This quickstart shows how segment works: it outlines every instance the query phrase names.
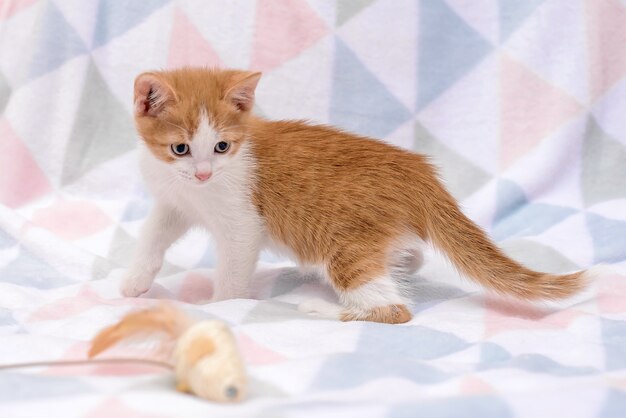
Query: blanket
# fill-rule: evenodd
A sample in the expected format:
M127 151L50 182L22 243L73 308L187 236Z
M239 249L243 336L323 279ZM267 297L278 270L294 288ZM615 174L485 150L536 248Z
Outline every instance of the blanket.
M619 0L533 0L523 1L417 0L290 0L184 1L162 0L3 0L0 11L0 363L84 359L91 337L129 311L167 300L197 317L225 320L234 331L251 378L250 398L238 405L216 405L175 391L171 373L140 365L49 367L0 371L0 416L5 417L269 417L622 417L626 415L626 55L626 4ZM117 288L135 246L138 229L153 204L137 171L137 139L132 120L133 78L142 71L185 65L222 66L263 71L254 112L272 119L298 118L328 123L431 156L445 182L468 214L511 256L535 269L561 273L605 264L585 292L565 302L532 304L504 299L473 286L434 251L429 252L426 265L413 278L412 322L401 325L334 321L299 313L296 305L310 298L337 299L317 277L300 272L291 261L264 252L254 279L252 298L210 303L215 262L214 244L203 231L191 231L168 251L165 264L153 288L141 298L121 298Z

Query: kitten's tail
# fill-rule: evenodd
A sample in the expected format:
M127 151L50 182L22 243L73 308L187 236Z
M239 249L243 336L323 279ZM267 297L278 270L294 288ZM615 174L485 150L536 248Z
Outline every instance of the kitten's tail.
M585 271L561 275L557 275L538 272L528 269L505 255L486 235L481 229L463 214L452 197L445 192L446 198L430 202L426 230L427 238L447 255L457 269L483 286L496 292L530 300L566 298L580 291L586 286L588 279Z

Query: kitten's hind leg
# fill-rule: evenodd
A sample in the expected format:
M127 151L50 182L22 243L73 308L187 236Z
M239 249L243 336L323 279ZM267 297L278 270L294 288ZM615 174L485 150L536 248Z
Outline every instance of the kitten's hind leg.
M368 321L394 324L408 322L412 317L403 300L399 299L394 301L383 298L379 301L372 300L372 296L380 290L377 284L370 284L369 287L363 287L354 291L341 291L342 299L345 301L343 305L332 303L322 299L311 299L303 302L298 305L298 310L304 313L311 314L318 317L330 319L338 319L344 321ZM381 281L391 280L388 278L382 278Z
M345 248L342 253L335 256L327 269L327 277L335 290L341 302L341 306L318 300L304 302L299 307L300 311L317 314L326 317L332 317L346 321L360 320L387 323L403 323L409 321L412 316L406 305L409 299L404 295L403 282L389 273L386 257L369 254L366 256L347 252Z
M392 275L405 276L411 275L418 271L422 266L424 262L424 256L421 248L413 247L411 248L404 248L393 252L390 260L389 267Z
M382 275L356 287L337 291L344 307L340 317L341 321L369 321L394 324L407 322L411 320L412 316L406 305L408 301L401 291L399 282L390 275Z

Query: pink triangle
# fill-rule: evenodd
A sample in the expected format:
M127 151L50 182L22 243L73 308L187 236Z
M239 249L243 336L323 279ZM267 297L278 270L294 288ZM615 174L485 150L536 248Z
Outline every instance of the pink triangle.
M167 64L169 68L175 68L185 66L195 66L218 67L222 65L221 61L217 53L209 43L202 35L194 25L180 9L176 7L171 35L169 54Z
M480 395L493 393L495 392L494 388L483 380L476 377L470 375L464 378L460 383L460 390L462 394L467 395Z
M590 73L590 93L592 100L597 99L626 74L626 55L623 50L626 43L626 7L617 0L587 0L587 7L588 25L587 29L588 39Z
M581 111L582 107L577 101L560 89L550 84L521 64L502 53L500 61L501 77L501 122L500 135L501 139L500 162L502 170L510 167L515 161L534 148L544 138L555 131L561 125Z
M49 206L38 210L33 214L32 219L33 223L38 226L49 230L59 236L67 240L73 240L86 237L94 234L109 226L112 222L110 218L96 205L87 201L74 201L58 200Z
M183 280L178 293L178 299L188 303L198 304L204 302L210 301L213 294L213 284L211 280L204 276L195 272L190 272Z
M313 44L327 33L327 27L324 22L310 7L304 0L286 0L279 2L268 0L258 0L257 5L256 30L253 56L251 60L251 68L264 71L274 68L294 57Z
M163 374L164 370L162 367L139 362L135 363L130 362L126 363L95 363L92 365L83 365L77 366L73 365L61 366L63 365L50 366L42 371L41 374L46 375L81 376L89 375L94 376L130 376L152 374ZM145 359L163 361L168 360L150 355L145 350L141 350L123 344L116 346L106 352L108 354L112 351L117 354L113 356L100 355L97 359L111 359L122 358ZM87 354L91 346L90 341L82 341L69 347L59 358L56 358L52 361L81 361L87 359Z
M148 413L144 413L132 408L124 403L120 398L110 398L104 400L84 416L86 418L108 418L112 417L121 418L163 418L166 416L164 415Z
M8 18L12 16L18 12L34 4L37 0L12 0L4 2L0 1L0 19L4 19Z
M52 187L50 183L27 148L17 136L5 118L0 121L0 139L3 145L3 150L0 154L0 167L2 167L2 174L0 177L0 202L12 208L18 207L51 191Z
M611 314L620 314L626 312L626 305L624 302L626 299L626 277L618 275L610 275L597 279L598 289L597 301L600 313Z
M572 309L567 309L552 311L538 307L526 302L498 297L487 296L485 302L485 337L490 338L503 332L519 330L530 331L540 329L565 329L575 319L584 314L582 312Z
M32 322L65 319L72 316L78 315L90 309L95 306L105 305L116 306L126 306L130 305L142 307L148 306L152 303L150 299L138 298L130 298L112 299L103 297L93 290L89 284L84 284L78 291L76 295L67 297L60 298L49 303L41 306L28 317L27 322Z
M247 363L251 365L261 365L277 363L285 360L284 356L270 350L262 346L246 335L244 334L239 334L237 338L242 355Z

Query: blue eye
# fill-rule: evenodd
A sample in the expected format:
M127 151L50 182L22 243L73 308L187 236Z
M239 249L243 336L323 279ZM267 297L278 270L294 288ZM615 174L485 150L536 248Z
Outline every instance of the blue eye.
M218 153L222 153L226 152L229 148L230 147L230 143L223 141L219 141L215 146L214 150Z
M186 144L172 144L171 147L173 153L179 156L181 156L185 155L189 153L189 146Z

